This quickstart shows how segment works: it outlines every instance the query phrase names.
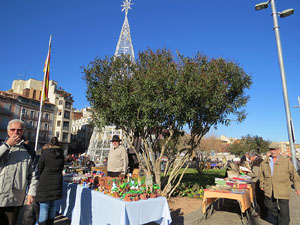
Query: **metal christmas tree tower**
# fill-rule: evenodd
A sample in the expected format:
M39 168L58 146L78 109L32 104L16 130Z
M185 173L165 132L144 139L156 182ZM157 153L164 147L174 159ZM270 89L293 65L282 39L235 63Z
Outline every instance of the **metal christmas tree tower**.
M127 16L128 14L128 10L131 9L131 4L132 6L131 0L127 0L124 2L123 0L123 5L120 5L123 7L122 11L125 11L125 17L124 21L120 35L118 43L116 48L115 55L117 57L123 54L126 55L130 55L131 59L134 60L134 51L131 39L130 30L130 29Z
M100 128L94 127L93 133L90 141L88 149L87 154L91 156L94 161L99 160L102 165L103 159L107 157L111 146L111 140L113 135L119 135L121 139L125 139L122 134L122 130L117 130L115 126L105 126L100 132ZM132 61L136 58L134 56L134 52L130 33L130 29L127 16L128 14L128 10L131 9L131 4L132 6L131 0L125 0L121 6L123 11L125 11L125 17L119 38L117 45L116 50L114 55L117 57L122 55L122 54L126 55L130 55Z

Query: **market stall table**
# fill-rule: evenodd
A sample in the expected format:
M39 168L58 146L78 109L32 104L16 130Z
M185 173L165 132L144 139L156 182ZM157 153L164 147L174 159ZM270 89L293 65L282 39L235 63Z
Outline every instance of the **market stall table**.
M239 190L244 192L242 193L235 193L231 191L219 191L206 189L204 192L203 201L203 212L206 217L207 209L215 200L220 199L230 199L238 201L239 205L240 205L241 215L242 222L244 223L243 218L245 217L243 216L246 212L246 216L248 216L249 218L248 211L246 210L250 209L252 203L251 200L251 196L250 192L252 192L252 190L246 189L241 189Z
M108 224L111 225L134 225L145 224L151 222L155 222L162 225L168 225L172 222L167 201L165 197L160 197L152 199L135 201L133 202L126 202L87 188L74 184L70 184L64 183L64 195L63 199L57 202L57 211L71 219L71 225L99 224L104 225Z

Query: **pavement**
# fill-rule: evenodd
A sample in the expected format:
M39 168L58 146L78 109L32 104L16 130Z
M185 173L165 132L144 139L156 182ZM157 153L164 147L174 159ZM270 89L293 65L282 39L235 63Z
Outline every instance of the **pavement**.
M204 221L204 217L201 222L197 224L188 224L191 225L241 225L242 223L241 219L239 215L240 212L238 206L238 204L235 208L233 204L231 206L217 210L209 217L205 220ZM290 225L299 225L300 223L300 196L297 196L296 192L293 189L290 199L289 203L290 209L290 219L291 217ZM247 224L252 225L270 225L270 223L257 217L255 217L251 216ZM186 224L184 223L184 225L188 225ZM243 221L247 222L246 220Z
M229 204L219 209L214 210L212 214L205 220L202 211L202 207L186 215L179 220L173 220L172 225L241 225L242 223L239 206L235 201L230 200ZM289 203L290 207L290 219L291 217L290 225L300 225L300 196L297 196L296 192L293 189ZM244 218L245 224L252 225L270 225L270 223L257 217L251 215L248 221ZM55 220L54 225L70 225L71 221L65 217L58 215ZM146 225L153 225L156 223L150 223Z

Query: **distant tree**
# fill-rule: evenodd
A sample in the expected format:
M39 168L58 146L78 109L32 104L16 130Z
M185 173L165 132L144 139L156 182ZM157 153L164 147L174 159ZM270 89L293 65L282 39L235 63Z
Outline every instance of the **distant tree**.
M87 97L94 110L94 121L99 128L109 124L113 124L122 129L127 137L128 142L134 150L132 143L135 138L140 138L142 142L140 153L136 152L143 171L152 175L156 183L160 185L164 196L170 196L180 182L184 174L179 171L183 166L185 172L194 154L194 150L199 146L202 137L209 131L212 126L216 127L219 124L230 125L229 116L241 121L246 117L244 107L249 98L243 92L251 86L251 78L235 63L222 58L210 59L198 53L194 58L185 57L179 53L175 58L169 50L162 49L155 52L151 50L140 52L136 62L132 62L128 56L97 59L91 62L84 70L87 87ZM162 159L167 157L165 176L161 180L161 169ZM188 139L182 131L185 125L191 130Z
M197 170L198 174L201 175L207 161L212 151L216 152L217 153L223 151L225 148L225 144L219 139L212 135L211 136L205 137L203 137L201 141L199 146L195 149L194 161L195 161L194 165Z
M243 136L239 141L229 145L227 149L233 154L241 156L242 155L246 153L246 152L255 151L259 154L260 154L264 153L268 151L268 147L270 143L270 142L265 140L261 137L259 137L256 135L252 136L248 134L247 136Z
M237 141L227 146L227 150L232 154L239 156L241 156L247 152L249 151L249 146L245 145L245 143L243 142L237 142Z

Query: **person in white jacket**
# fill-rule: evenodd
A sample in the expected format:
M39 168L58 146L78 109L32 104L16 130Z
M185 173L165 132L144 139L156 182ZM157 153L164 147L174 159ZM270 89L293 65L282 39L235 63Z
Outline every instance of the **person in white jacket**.
M32 204L36 193L37 179L36 173L34 167L34 160L32 156L25 147L22 138L25 127L23 120L14 119L9 122L7 128L8 138L0 147L0 217L1 225L14 225L17 219L18 212L23 204L27 190L28 190L27 203L25 204Z
M112 148L111 148L108 156L107 169L107 175L111 177L125 176L127 172L128 166L128 157L126 149L125 150L124 146L120 145L121 140L118 135L114 135L111 141L112 143Z

